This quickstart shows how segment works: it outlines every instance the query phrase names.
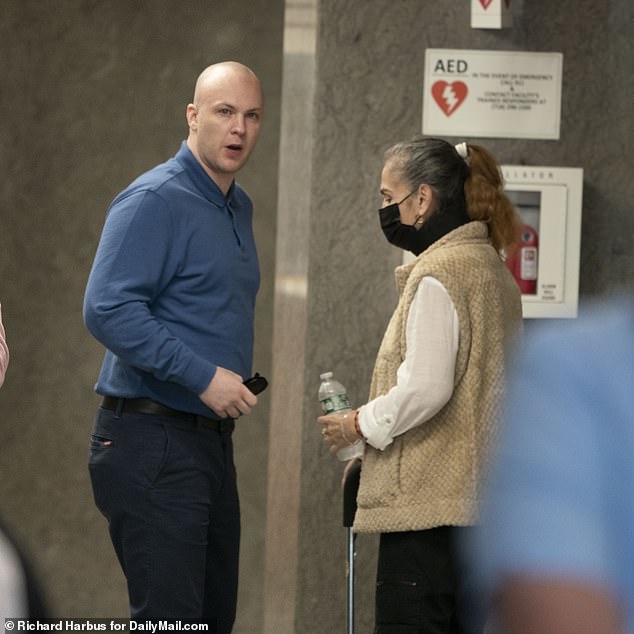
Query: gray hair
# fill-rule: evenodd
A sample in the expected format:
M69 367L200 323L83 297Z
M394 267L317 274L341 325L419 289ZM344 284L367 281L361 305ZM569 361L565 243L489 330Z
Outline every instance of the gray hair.
M413 189L422 184L426 184L430 186L438 200L437 212L441 212L448 207L457 208L466 211L464 184L469 175L469 168L465 161L458 153L453 145L441 139L425 137L417 137L412 140L395 144L386 151L384 157L385 162L392 161L397 174Z

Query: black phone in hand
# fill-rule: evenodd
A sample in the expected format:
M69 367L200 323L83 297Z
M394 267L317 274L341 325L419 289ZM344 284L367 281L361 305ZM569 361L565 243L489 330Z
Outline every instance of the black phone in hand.
M243 381L243 383L252 393L256 395L260 393L267 388L268 384L267 379L256 372L255 375Z

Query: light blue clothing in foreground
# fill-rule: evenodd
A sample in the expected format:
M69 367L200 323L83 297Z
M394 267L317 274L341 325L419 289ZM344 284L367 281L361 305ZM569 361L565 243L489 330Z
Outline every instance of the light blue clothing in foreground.
M484 510L480 557L486 586L491 591L507 573L519 573L543 577L572 578L578 581L605 584L618 594L627 612L629 632L634 632L634 301L627 300L597 308L575 322L564 322L539 328L528 341L509 388L501 446L493 468L488 501Z

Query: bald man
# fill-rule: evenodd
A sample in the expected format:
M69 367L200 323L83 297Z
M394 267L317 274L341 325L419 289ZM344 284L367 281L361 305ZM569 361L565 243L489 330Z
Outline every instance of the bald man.
M128 583L131 617L137 621L173 619L208 623L210 632L230 633L235 618L240 524L231 435L237 418L250 413L258 398L242 383L252 372L254 306L259 283L259 268L252 230L252 203L234 177L247 161L259 137L263 107L261 83L250 69L236 62L224 62L207 67L197 79L193 101L185 108L189 134L174 157L139 177L115 198L109 209L85 293L84 318L89 331L107 348L95 389L103 398L93 426L89 466L96 505L108 520L111 538Z

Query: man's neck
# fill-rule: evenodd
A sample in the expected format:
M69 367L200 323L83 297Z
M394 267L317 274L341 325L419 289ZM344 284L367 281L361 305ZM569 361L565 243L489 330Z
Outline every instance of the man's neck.
M194 145L191 141L191 136L187 140L187 145L193 155L207 174L213 181L223 194L226 197L229 190L234 181L234 176L230 174L219 174L213 171L206 165L202 161Z

